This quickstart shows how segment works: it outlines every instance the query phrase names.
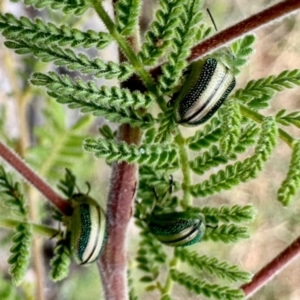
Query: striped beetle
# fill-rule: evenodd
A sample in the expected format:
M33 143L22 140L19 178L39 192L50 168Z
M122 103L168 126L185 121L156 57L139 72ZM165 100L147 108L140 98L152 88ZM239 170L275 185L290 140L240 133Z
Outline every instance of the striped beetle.
M151 233L162 243L169 246L186 246L191 245L200 241L205 233L206 227L204 220L204 216L197 212L188 211L174 212L163 212L164 207L170 207L172 201L170 197L174 184L172 175L170 176L169 187L161 201L155 189L153 190L156 200L154 206L148 214L145 220Z
M98 259L104 248L107 236L106 219L105 213L98 203L92 198L87 195L80 193L73 195L72 199L73 212L68 227L71 236L70 239L70 248L76 263L80 265L93 262Z
M186 126L195 126L203 123L209 119L216 112L226 99L235 86L236 82L233 73L222 63L213 58L208 58L204 60L199 60L191 64L189 72L185 79L180 91L174 95L172 99L169 101L168 106L174 106L174 116L177 123Z
M185 212L173 212L171 213L159 214L151 216L148 224L150 232L162 243L169 246L187 246L199 242L202 238L205 232L206 226L204 222L204 218L199 214L196 215Z

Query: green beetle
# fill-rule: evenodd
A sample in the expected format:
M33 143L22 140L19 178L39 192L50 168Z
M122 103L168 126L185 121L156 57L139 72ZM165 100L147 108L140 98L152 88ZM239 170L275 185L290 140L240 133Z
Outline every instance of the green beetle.
M216 112L226 99L235 86L236 82L233 73L222 63L213 58L208 58L204 60L199 60L191 64L188 75L185 78L180 91L173 96L168 105L174 107L174 117L177 123L186 126L195 126L203 123L209 119Z
M72 198L73 213L69 222L68 229L70 232L70 247L76 263L80 265L93 262L98 259L104 248L106 241L107 234L106 217L103 210L95 200L87 195L81 193L77 193Z
M206 227L203 216L199 214L192 214L185 212L174 212L170 213L160 214L151 215L148 224L150 232L162 243L169 246L186 246L194 244L201 240L205 232Z
M175 186L172 175L170 175L169 186L164 196L160 199L155 188L152 189L156 200L153 206L144 219L148 226L150 232L162 243L166 245L175 247L178 246L186 246L194 244L202 240L206 230L206 226L203 215L197 212L189 210L190 211L172 212L163 212L166 207L170 207L172 201L170 197L172 191Z

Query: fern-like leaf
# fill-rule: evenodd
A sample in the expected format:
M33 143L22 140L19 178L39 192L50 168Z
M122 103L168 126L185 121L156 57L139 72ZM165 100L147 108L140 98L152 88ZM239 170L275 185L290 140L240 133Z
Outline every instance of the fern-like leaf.
M65 66L68 70L73 71L79 71L85 74L91 74L96 77L103 77L107 79L117 78L120 80L126 80L133 73L133 69L131 65L127 63L118 64L113 62L106 63L98 58L91 60L83 53L75 54L75 52L70 49L63 49L57 46L48 46L44 44L36 44L28 41L22 40L16 40L14 41L6 41L5 44L8 48L15 49L15 52L19 54L26 54L31 53L42 60L44 62L48 62L53 61L56 65L61 66Z
M241 121L242 117L240 112L239 105L233 100L229 100L226 104L222 109L222 126L221 124L222 133L220 141L220 148L223 155L227 156L234 152L235 148L238 144L241 132Z
M242 38L234 42L230 45L230 49L234 58L233 66L232 71L235 75L236 74L240 73L240 68L245 65L246 65L249 60L249 56L253 53L253 48L252 46L255 41L255 36L253 35L247 35Z
M252 205L243 206L235 205L231 207L227 206L228 205L224 205L219 208L211 207L204 207L199 209L199 212L203 214L205 218L206 223L210 224L213 223L217 223L220 221L226 223L233 222L237 223L246 222L252 222L254 219L256 212L256 211Z
M88 48L94 46L99 49L105 48L111 41L110 34L103 32L96 32L91 30L84 32L74 28L70 29L70 27L65 25L58 27L52 23L45 23L39 18L34 20L34 22L24 16L19 19L15 18L12 14L0 14L0 30L3 31L3 35L9 40L17 41L18 40L27 40L34 44L43 43L49 45L57 45L64 46L69 45L73 47L81 47Z
M200 42L206 38L210 35L213 29L213 28L209 26L209 27L205 24L201 24L198 28L197 32L195 36L195 44L199 43Z
M62 191L65 196L69 199L73 198L71 197L76 193L74 192L76 185L76 178L74 174L68 169L66 168L65 178L64 179L60 179L58 184L57 186L60 191Z
M242 239L247 239L251 236L247 227L238 226L234 224L227 225L223 224L217 228L207 230L203 240L213 240L214 242L218 242L220 241L226 243L234 243Z
M89 7L90 5L89 1L83 0L23 0L24 4L36 7L37 9L41 9L49 6L51 9L56 10L60 9L61 10L66 14L80 15L84 13ZM21 0L15 0L15 2L19 1Z
M196 131L195 135L187 139L187 143L189 148L194 151L198 151L204 148L208 147L213 143L218 141L222 134L221 126L220 125L221 123L220 118L214 117L216 118L212 118L210 122L201 130Z
M191 194L194 196L206 196L220 191L223 189L229 189L233 186L246 181L251 178L255 178L262 169L264 161L267 161L276 145L276 139L278 135L278 130L274 118L268 116L263 123L258 142L255 148L255 154L242 162L238 162L233 165L227 165L225 170L220 170L218 173L211 175L209 179L199 184L190 187Z
M175 126L176 124L173 117L173 109L169 109L171 110L166 111L158 116L160 123L154 142L157 143L166 143L171 142L173 135L175 132Z
M166 165L172 165L177 162L177 152L173 147L168 145L164 146L156 145L143 145L139 146L133 145L129 145L124 142L118 143L114 141L108 141L100 138L96 140L91 138L86 138L84 144L84 148L86 151L94 153L96 157L104 157L110 163L115 161L119 162L124 161L131 163L137 162L141 165L153 165L159 168L161 168Z
M300 112L298 111L293 112L288 114L284 114L286 113L286 109L283 109L276 114L276 121L281 124L285 126L293 125L297 127L298 128L300 128Z
M251 279L251 274L241 271L238 267L234 265L230 265L226 262L220 262L214 257L210 258L205 255L199 256L195 251L191 252L183 248L176 248L175 252L175 256L183 262L185 262L193 268L193 269L198 270L203 272L207 272L220 278L233 282L241 281L242 282L249 282Z
M20 183L16 182L16 183L13 182L12 175L4 170L3 166L0 166L0 194L3 196L4 200L4 205L6 205L12 213L19 217L21 217L25 220L27 219L28 213L28 208L25 201L21 188Z
M251 108L256 109L263 109L269 107L269 102L273 97L276 92L283 91L285 89L289 89L300 85L300 69L296 69L291 71L284 71L277 76L272 75L268 77L257 80L253 80L249 82L244 89L240 89L236 91L232 97L241 100L245 103Z
M235 300L244 298L244 293L240 290L236 289L232 289L226 286L222 286L214 284L210 284L203 280L200 280L191 276L189 276L182 272L172 269L170 274L173 281L174 281L185 287L187 290L192 292L196 294L201 294L207 297L212 297L218 299Z
M53 72L49 72L48 74L34 73L31 82L36 85L46 86L51 95L55 95L58 97L66 97L70 96L74 99L93 103L97 105L110 107L123 108L132 107L133 109L146 108L153 102L153 96L148 93L143 94L136 91L131 93L128 89L123 89L116 87L109 88L106 86L102 86L100 90L93 81L86 82L79 78L74 81L67 75L60 76Z
M285 179L282 183L281 186L278 191L278 200L285 206L289 205L292 199L296 194L299 190L300 186L300 142L299 140L294 143L293 148L292 156L289 168L289 170Z
M159 9L156 13L156 19L152 22L150 30L147 33L145 37L145 41L142 46L142 50L139 55L141 59L145 65L152 65L156 64L159 58L164 55L166 50L169 46L176 33L176 28L178 24L182 9L180 6L184 4L185 1L181 0L161 0Z
M13 237L14 244L9 251L13 254L8 258L8 263L11 265L10 270L10 275L11 273L13 283L16 285L20 284L20 283L24 276L29 264L30 253L31 239L32 239L31 226L27 224L20 223L16 228L16 232Z
M61 96L55 93L52 93L49 95L56 99L58 103L67 104L69 108L74 109L80 109L82 113L91 113L95 116L102 116L106 119L112 122L116 122L122 124L129 124L134 127L139 127L145 129L153 126L154 122L153 118L151 114L145 114L129 109L118 108L98 105L94 103L88 102L84 100L78 100L71 96Z
M54 256L51 260L50 263L51 269L49 275L52 281L56 282L61 280L68 276L69 270L69 268L71 261L70 257L71 255L69 247L66 245L65 240L60 240L57 244L54 251Z
M116 19L117 27L118 31L124 36L128 36L131 35L138 24L139 17L141 8L141 0L118 0L115 11L116 13Z
M180 6L180 18L178 18L179 22L172 43L172 51L168 57L168 62L163 65L162 70L163 74L159 78L161 92L165 94L170 92L176 86L184 68L187 66L186 60L190 53L190 49L193 45L197 31L197 27L202 18L201 8L203 0L194 0Z
M209 149L200 155L195 158L189 163L192 170L199 175L202 175L206 171L213 167L217 167L221 164L225 164L230 160L236 159L238 153L242 153L246 151L248 147L252 146L256 141L255 140L259 130L255 124L250 124L242 130L242 132L240 136L237 144L231 154L224 156L216 145L212 145ZM196 142L195 145L199 145Z

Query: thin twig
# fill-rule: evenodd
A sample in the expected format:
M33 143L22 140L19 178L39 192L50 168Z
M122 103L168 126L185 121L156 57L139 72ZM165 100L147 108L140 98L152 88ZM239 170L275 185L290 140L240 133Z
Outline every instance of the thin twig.
M295 258L299 255L300 251L300 236L295 241L284 250L276 257L269 263L264 267L253 277L251 282L243 285L241 288L243 289L245 294L247 298L251 296L260 288L265 285L269 281L277 274L281 271Z
M27 165L25 163L19 156L6 146L0 141L0 156L5 160L17 171L31 184L38 190L39 190L41 194L56 206L63 214L67 215L71 215L72 211L70 204L66 201L59 195L41 178Z
M250 17L224 30L219 32L210 38L207 39L195 46L192 50L192 52L188 60L192 61L219 48L236 39L246 34L254 31L262 27L270 24L290 14L295 12L300 9L300 0L285 0Z

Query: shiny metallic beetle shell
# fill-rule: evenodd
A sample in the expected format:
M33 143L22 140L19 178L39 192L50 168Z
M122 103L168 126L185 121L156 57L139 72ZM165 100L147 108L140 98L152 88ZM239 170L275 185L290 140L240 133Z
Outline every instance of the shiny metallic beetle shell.
M174 105L176 122L185 126L195 126L205 122L216 112L228 96L235 86L236 82L232 72L222 63L213 58L208 58L205 60L200 60L191 64L190 71L185 80L179 93L176 93L174 97L170 100L169 105L170 106Z
M106 223L106 217L103 210L95 200L88 196L83 194L77 194L72 198L73 208L73 212L70 223L71 241L70 239L71 247L71 251L77 264L84 264L93 262L98 259L105 245L107 232Z
M174 213L169 213L154 215L151 216L148 224L150 232L162 243L169 246L187 246L199 242L202 238L205 232L206 227L204 221L203 216L199 215L191 215L185 212L172 212Z

